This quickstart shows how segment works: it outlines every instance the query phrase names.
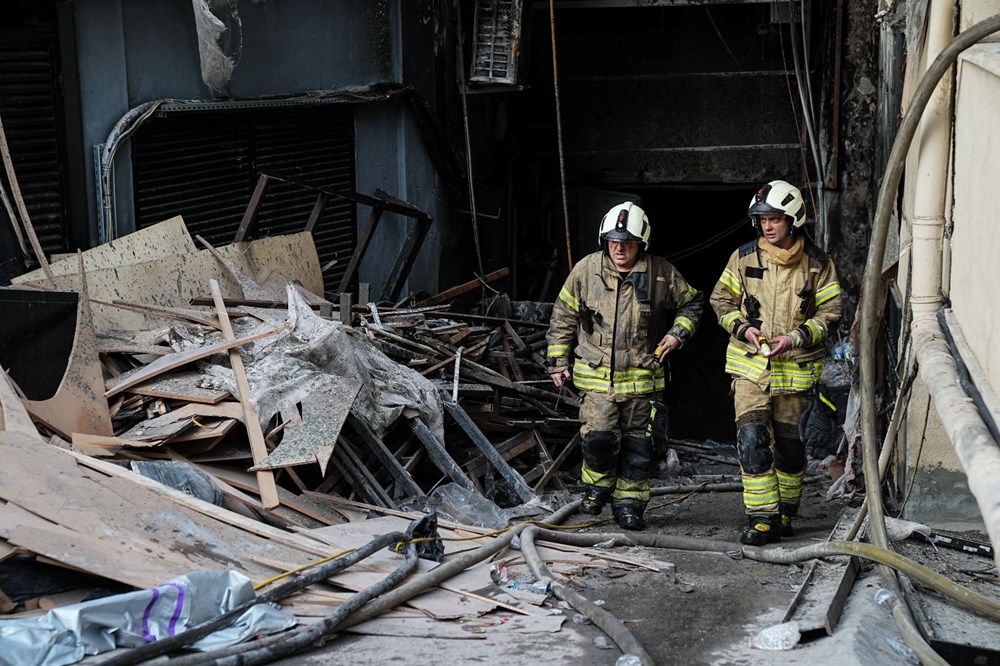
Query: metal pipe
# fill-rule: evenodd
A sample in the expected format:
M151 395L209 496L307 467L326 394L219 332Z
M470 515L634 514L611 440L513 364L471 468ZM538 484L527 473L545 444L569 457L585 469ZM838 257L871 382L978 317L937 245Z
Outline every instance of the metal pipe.
M920 82L895 139L879 194L861 295L860 321L861 337L861 400L865 482L871 516L871 533L876 545L887 544L877 465L876 398L877 381L875 355L877 305L882 263L896 193L904 168L905 158L923 112L940 80L963 51L1000 28L1000 14L978 23L951 41L936 58ZM933 318L921 318L920 322L914 321L913 334L921 371L969 476L970 487L978 501L994 543L1000 542L1000 508L993 499L1000 494L995 486L1000 483L1000 452L980 420L978 429L972 419L956 418L943 411L962 407L948 398L968 397L958 388L954 370L949 374L945 367L949 361L954 365L945 345L942 359L940 333L936 342L930 329L937 325ZM922 660L931 661L936 655L925 650L926 643L917 643ZM984 457L993 459L986 470L971 467L965 463L984 462ZM887 589L898 591L898 581L883 574ZM913 618L904 618L895 613L896 620L910 626ZM940 376L931 376L927 366L940 369ZM983 472L989 470L994 474L993 481L983 478ZM907 625L903 635L912 635ZM994 492L991 497L983 492Z

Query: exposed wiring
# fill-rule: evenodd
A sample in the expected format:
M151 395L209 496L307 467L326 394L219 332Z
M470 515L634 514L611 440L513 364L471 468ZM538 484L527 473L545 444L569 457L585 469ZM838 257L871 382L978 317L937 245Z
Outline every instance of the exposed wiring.
M470 133L464 58L464 40L459 0L455 0L454 6L456 14L456 22L458 39L456 49L456 72L459 84L463 115L463 125L465 145L467 179L472 228L479 274L484 275L483 265L474 188L474 175L472 161L472 150Z
M930 396L928 395L921 437L915 457L905 493L896 517L900 519L904 512L915 483L915 480L918 473L923 446L927 436L927 431L931 402Z
M779 41L782 60L782 64L789 101L796 129L796 135L799 139L798 143L802 169L803 182L808 185L804 188L808 195L812 207L814 219L818 219L818 211L814 194L812 188L808 186L810 179L806 153L802 138L803 136L797 113L788 70L783 37L783 33L779 30Z
M558 67L556 43L555 14L554 0L549 0L549 10L553 73L553 86L554 90L558 153L560 177L560 184L564 221L565 238L568 267L572 271L573 265L566 185L565 164L561 115L561 105L558 81Z
M800 62L799 52L792 23L789 23L789 29L795 75L801 105L811 154L813 158L816 178L814 184L816 188L818 203L818 215L817 220L820 238L816 239L824 250L828 249L829 243L829 230L826 212L824 188L825 176L814 125L814 121L809 112L811 105L804 88L803 79L809 76L808 68L803 73L803 66ZM789 0L790 22L794 17L793 0ZM804 16L799 18L804 21ZM806 69L809 63L805 63Z
M744 217L734 224L720 232L694 245L667 256L667 259L672 262L678 261L707 248L744 227L748 218Z

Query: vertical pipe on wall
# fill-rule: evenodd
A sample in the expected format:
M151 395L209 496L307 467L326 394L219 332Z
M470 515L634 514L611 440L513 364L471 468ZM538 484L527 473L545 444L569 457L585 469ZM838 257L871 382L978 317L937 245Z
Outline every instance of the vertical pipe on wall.
M919 130L919 142L912 225L912 287L911 306L915 317L932 315L942 305L942 244L945 221L945 206L951 138L951 107L952 73L944 78L934 91L922 118ZM922 70L926 72L931 63L953 38L955 6L950 0L935 0L930 6L928 20L928 33Z

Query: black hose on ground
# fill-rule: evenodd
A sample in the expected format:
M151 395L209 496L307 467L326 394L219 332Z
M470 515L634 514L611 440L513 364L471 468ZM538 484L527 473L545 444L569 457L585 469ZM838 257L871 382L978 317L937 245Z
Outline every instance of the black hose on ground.
M169 661L176 666L189 666L211 664L215 666L251 666L267 663L302 652L335 632L349 615L371 600L387 592L416 570L418 561L416 544L406 544L404 562L385 578L359 591L318 622L304 626L276 637L276 641L265 645L260 642L245 643L209 653L193 655Z
M261 603L276 603L304 589L310 585L335 575L347 568L392 544L407 541L410 537L402 532L394 532L378 537L369 543L341 557L304 571L288 582L273 588L253 599L217 617L179 633L133 649L103 661L103 666L131 666L192 644L212 633L229 625L251 607Z
M538 553L534 543L534 536L542 531L536 526L531 525L520 534L520 549L525 561L535 578L547 582L555 596L568 603L576 610L589 619L600 629L609 636L625 655L632 655L638 657L644 666L653 666L655 662L621 620L577 592L554 579L544 562ZM545 530L547 538L554 536L556 541L561 541L562 535Z
M398 588L374 600L350 616L343 624L341 628L347 628L378 616L400 605L463 571L469 567L483 561L504 549L510 544L511 540L527 527L527 522L513 527L493 542L448 561L429 571L414 578ZM576 500L562 507L546 518L545 522L557 524L577 511L581 500Z

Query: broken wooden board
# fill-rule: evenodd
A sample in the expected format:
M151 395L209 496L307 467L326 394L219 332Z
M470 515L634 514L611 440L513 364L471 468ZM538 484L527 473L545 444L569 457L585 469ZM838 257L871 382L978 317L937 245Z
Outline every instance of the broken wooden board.
M218 403L230 395L228 389L216 386L219 382L212 377L195 371L185 370L158 377L129 388L125 392L180 401L213 404ZM126 378L131 373L123 373L120 377Z
M61 527L38 528L37 524L19 532L15 525L10 541L68 565L131 584L155 584L196 568L219 569L236 568L257 581L270 577L274 572L252 561L251 556L262 556L301 565L312 559L306 552L260 538L228 523L169 500L180 493L151 480L148 486L133 479L142 477L118 468L112 478L79 466L71 453L49 446L41 452L22 436L0 432L0 454L5 462L0 473L0 492L5 500ZM216 515L230 513L191 497L184 502L205 504Z
M166 328L161 330L141 331L100 330L96 332L97 346L99 353L123 353L137 355L143 354L158 355L166 355L174 353L173 349L165 344Z
M138 441L126 439L119 437L109 437L93 435L82 433L72 433L72 446L74 451L88 455L99 457L109 457L114 455L123 448L135 448L154 447L163 442L159 440L153 441Z
M293 234L270 236L254 240L250 243L236 243L219 248L220 253L231 257L234 253L245 252L255 275L265 277L275 272L292 279L314 294L323 295L325 289L320 261L311 232L300 232Z
M6 372L0 367L0 430L15 432L37 439L40 443L45 440L40 436Z
M153 261L93 271L87 274L87 280L93 300L104 302L126 301L165 307L186 307L193 298L204 295L208 279L218 277L226 294L234 298L240 293L238 285L219 271L217 262L206 250L163 257ZM156 327L162 324L159 318L120 308L95 303L92 307L95 326L99 329L141 330ZM56 276L57 288L67 291L79 291L80 281L76 275Z
M239 346L257 340L277 334L285 330L286 326L279 326L265 331L234 340L225 340L221 342L159 358L144 367L138 372L123 380L119 377L112 380L113 384L104 394L105 397L110 397L125 390L178 367Z
M111 436L113 431L108 403L102 396L104 383L95 336L87 283L77 275L78 282L83 286L78 292L77 315L73 344L64 374L58 388L53 396L46 400L25 400L24 405L29 413L54 431L67 438L74 432Z
M229 354L230 363L237 385L238 395L243 411L243 422L246 429L254 462L258 463L265 459L268 454L256 406L253 402L249 382L239 350L230 347ZM229 341L236 340L226 309L218 282L212 278L209 283L211 293L215 304L216 314L219 318L224 338ZM269 510L279 505L279 500L273 474L268 471L260 471L256 473L262 504Z
M315 463L319 465L321 475L325 477L327 464L332 456L335 444L350 409L361 387L361 383L347 378L324 375L322 384L307 397L302 400L302 414L300 422L285 428L282 442L263 460L252 467L251 471L270 469Z
M243 413L240 404L235 402L222 402L217 404L210 404L190 403L168 413L139 423L119 436L123 439L139 442L162 441L171 439L188 429L197 427L195 420L199 417L210 417L243 420ZM150 444L139 444L144 447Z
M177 254L184 254L196 251L196 247L180 215L167 220L83 252L84 268L87 272L152 261ZM49 265L54 276L70 275L77 272L76 259L75 255ZM29 283L46 279L42 270L36 270L11 279L11 283L16 285Z
M239 285L243 298L254 300L267 300L283 297L283 289L276 294L260 284L254 275L231 259L223 255L213 246L200 236L196 236L198 241L220 264L232 280Z

